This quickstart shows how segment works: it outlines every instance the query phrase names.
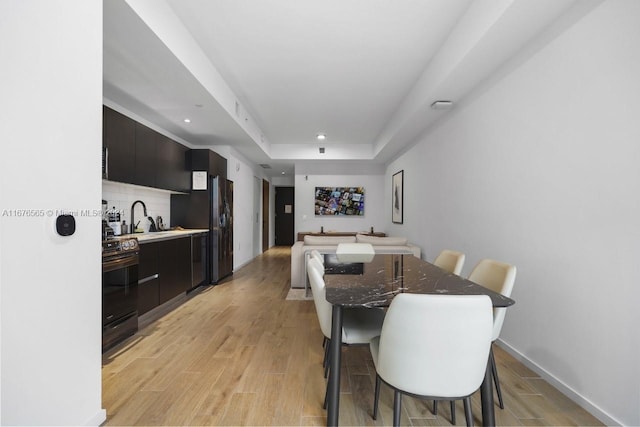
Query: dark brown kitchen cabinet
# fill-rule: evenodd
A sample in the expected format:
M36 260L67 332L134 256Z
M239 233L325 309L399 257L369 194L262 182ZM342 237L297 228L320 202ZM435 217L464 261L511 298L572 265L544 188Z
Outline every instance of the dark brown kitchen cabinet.
M142 315L190 289L192 285L191 267L192 263L191 252L191 236L186 236L179 238L155 242L148 242L140 244L138 275L139 279L138 292L138 316Z
M193 234L191 237L191 267L192 273L191 288L194 288L205 283L207 276L207 253L206 249L208 237L208 233Z
M163 188L157 185L156 175L158 172L157 149L161 136L159 133L143 125L136 123L135 132L135 183L138 185Z
M174 191L186 192L190 191L191 176L186 164L189 149L156 131L121 114L103 105L103 144L105 148L105 160L103 164L103 178L113 181L128 183Z
M182 145L160 134L157 145L157 165L156 186L159 188L183 192L189 192L191 178L186 165L186 156L188 149Z
M162 304L178 295L187 291L191 286L191 238L188 236L180 238L157 242L158 246L158 266L160 282L159 283L159 303Z
M105 158L103 164L103 177L108 180L129 183L135 183L135 145L136 123L135 121L107 107L103 107L103 155Z
M158 254L158 243L149 242L140 246L138 274L139 279L138 292L138 316L142 315L159 305L159 285Z
M209 175L227 177L227 159L215 152L209 149L190 149L187 158L188 170L195 171L208 171Z

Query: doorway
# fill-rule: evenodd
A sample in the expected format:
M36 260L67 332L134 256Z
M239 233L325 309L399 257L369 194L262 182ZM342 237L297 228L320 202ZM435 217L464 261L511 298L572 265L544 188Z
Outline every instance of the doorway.
M277 187L275 190L275 246L292 246L294 243L294 216L295 212L294 207L294 187Z
M262 184L262 252L268 251L269 247L269 217L270 211L269 209L270 199L269 182L263 179Z
M261 186L262 186L260 178L254 176L253 189L253 198L254 196L253 205L252 221L253 229L253 257L257 256L262 253L261 246L262 240L260 230L260 223L261 197L262 191Z

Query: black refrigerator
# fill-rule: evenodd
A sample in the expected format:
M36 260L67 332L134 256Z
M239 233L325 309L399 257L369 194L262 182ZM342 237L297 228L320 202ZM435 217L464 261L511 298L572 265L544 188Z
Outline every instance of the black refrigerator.
M207 252L207 283L216 284L222 279L233 273L233 182L222 177L209 175L206 190L194 190L189 194L171 194L171 225L189 228L208 229Z
M216 176L211 179L210 188L212 193L210 198L211 202L210 210L210 218L209 247L211 248L210 267L210 282L215 284L233 272L233 182L222 177Z

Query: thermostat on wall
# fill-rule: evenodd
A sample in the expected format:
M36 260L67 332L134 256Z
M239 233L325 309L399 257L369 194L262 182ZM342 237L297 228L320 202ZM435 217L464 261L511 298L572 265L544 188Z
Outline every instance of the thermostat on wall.
M64 236L69 236L74 234L76 228L75 219L72 215L63 214L65 215L59 215L56 220L56 230L59 235Z

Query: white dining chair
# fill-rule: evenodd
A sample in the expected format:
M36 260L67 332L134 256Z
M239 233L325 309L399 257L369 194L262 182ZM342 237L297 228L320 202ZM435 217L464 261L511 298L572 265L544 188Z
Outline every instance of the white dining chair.
M312 250L309 255L307 262L307 274L309 278L308 280L310 281L309 269L315 269L319 272L321 276L324 276L324 257L316 250ZM328 365L329 345L328 347L329 338L323 334L323 338L322 347L324 348L323 367L325 370L325 378L326 378L328 371L329 366Z
M445 249L443 249L433 262L433 264L453 274L460 275L465 261L465 254L461 252ZM455 401L450 401L451 423L455 425L456 423ZM437 400L433 402L433 414L437 416L438 410L438 402Z
M437 256L433 263L435 265L451 273L458 275L461 273L465 259L465 254L461 252L445 249Z
M373 308L361 308L344 310L343 318L342 343L347 345L362 344L368 344L372 337L379 336L384 318L384 310ZM309 260L310 268L308 268L315 306L322 333L330 340L331 333L332 304L327 301L325 295L326 295L325 284L322 275L323 268L314 260Z
M311 258L315 258L319 261L322 266L324 266L324 258L322 254L316 249L314 249L310 251L309 257Z
M320 265L324 267L324 256L316 249L314 249L310 251L305 255L305 271L308 267L308 262L309 260L314 258L318 260L320 264ZM308 275L306 271L305 272L305 297L309 296L308 295L308 286L307 288L308 280ZM323 342L323 347L325 344L325 342Z
M379 335L383 324L385 314L384 310L373 308L360 308L356 309L348 309L343 311L343 323L341 345L368 345L371 339ZM332 304L326 300L326 294L325 283L323 277L324 267L322 267L317 259L313 258L308 261L308 272L316 311L321 331L329 344L331 337L332 313ZM325 359L324 364L326 377L330 363L328 350L330 346L327 344L325 347ZM325 391L325 401L323 406L326 407L327 400L327 396Z
M505 296L510 297L514 286L516 274L516 266L490 259L482 259L474 268L468 278L471 281L481 285ZM506 313L507 307L493 308L493 317L492 342L495 342L499 337ZM500 408L504 410L504 404L502 396L494 354L491 347L489 357L489 361L492 371Z
M371 341L370 348L377 375L374 400L373 419L377 418L380 384L381 380L394 389L393 425L398 426L400 422L401 400L402 392L429 399L464 400L465 412L468 426L472 423L471 402L470 397L480 386L484 378L492 337L492 303L487 295L440 295L403 293L394 297L387 312L380 336Z

